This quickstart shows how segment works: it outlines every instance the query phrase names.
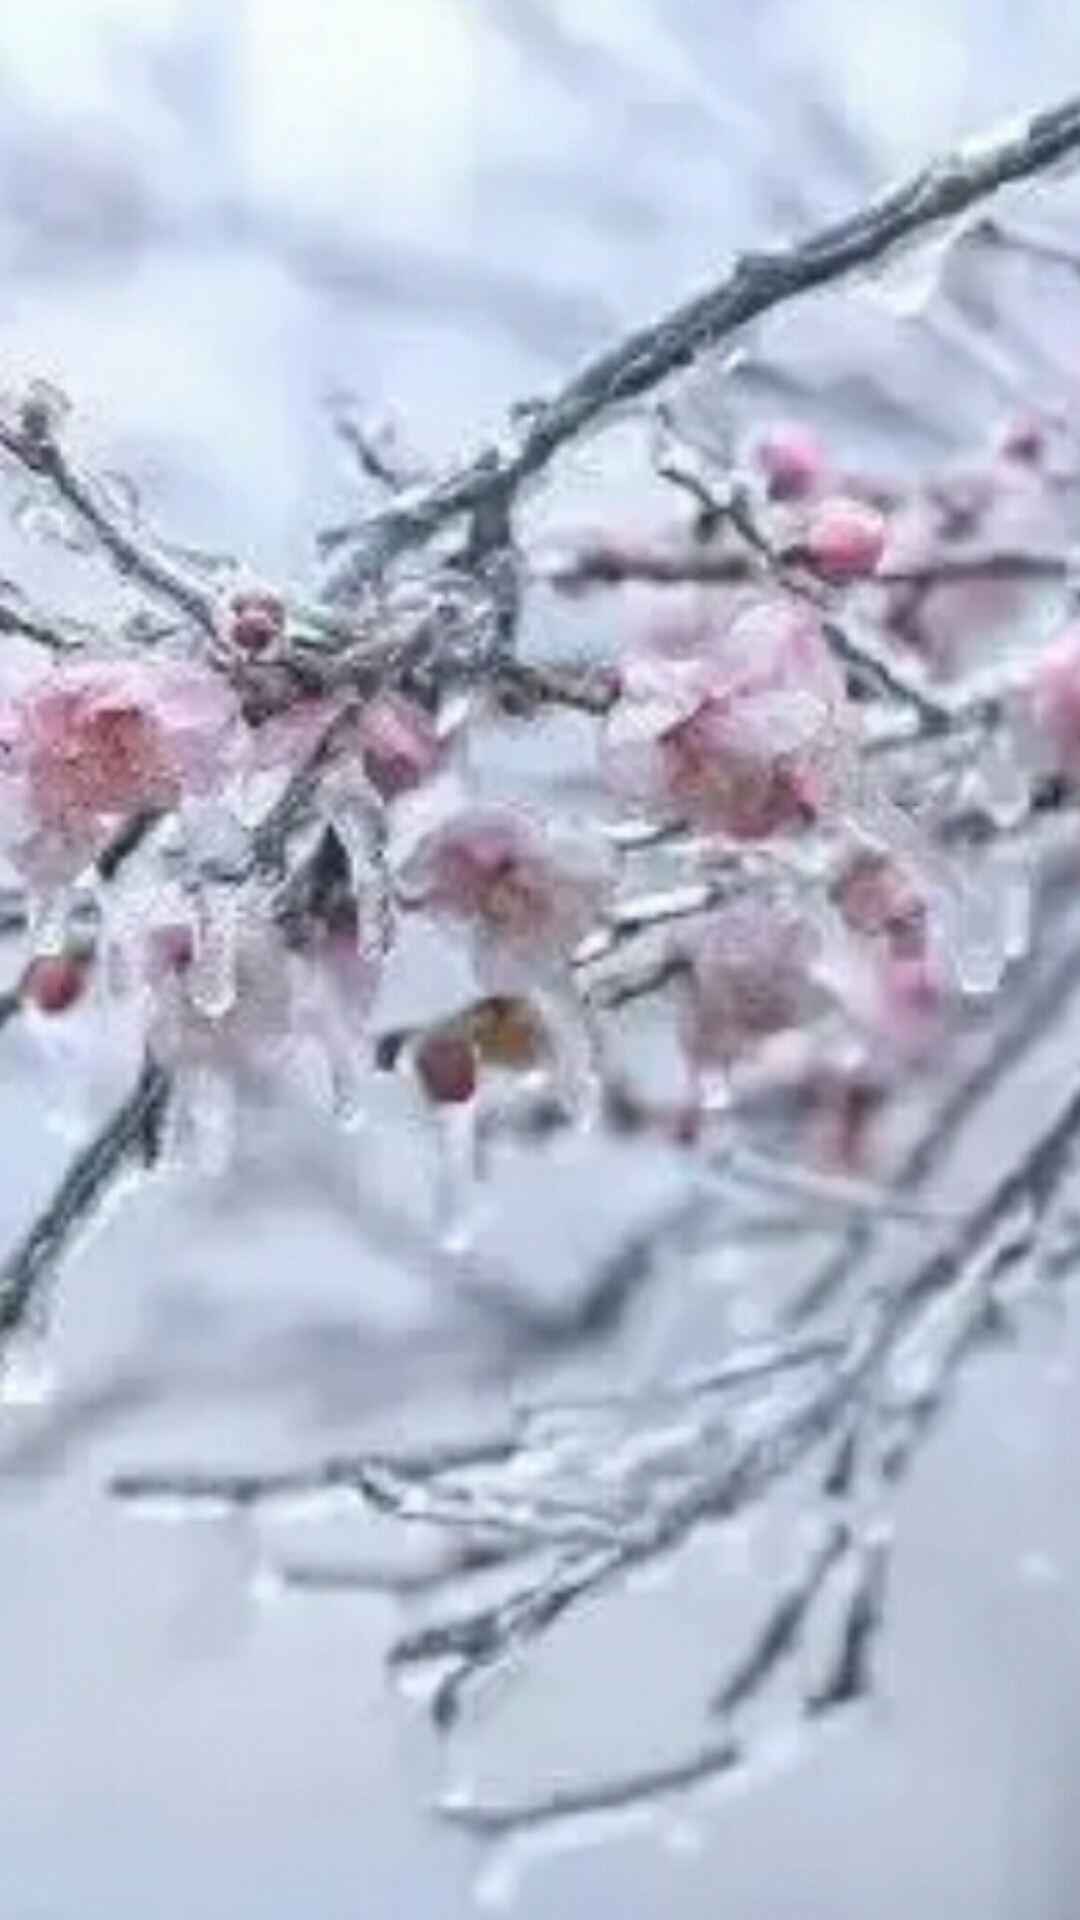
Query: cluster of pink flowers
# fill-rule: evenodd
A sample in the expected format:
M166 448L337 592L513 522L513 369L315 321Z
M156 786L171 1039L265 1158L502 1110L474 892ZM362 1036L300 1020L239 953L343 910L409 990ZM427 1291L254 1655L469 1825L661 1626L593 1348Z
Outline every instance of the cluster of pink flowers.
M521 809L464 800L448 718L390 681L377 692L307 691L290 681L291 613L280 595L251 585L224 598L202 661L155 651L62 659L10 678L0 697L0 820L6 852L28 883L47 897L82 879L136 821L175 816L169 882L138 892L138 925L111 973L144 999L149 1041L164 1060L252 1064L304 1040L351 1059L361 1044L389 952L411 916L423 915L468 940L478 983L568 1001L582 956L617 944L616 866L599 831L570 833ZM945 1001L932 907L944 864L915 857L911 821L893 845L873 842L889 806L859 808L860 715L834 644L849 592L882 636L935 653L937 592L967 596L949 603L965 632L1013 582L896 585L896 569L924 569L987 533L1028 538L1051 517L1057 425L1031 413L1007 422L981 466L949 472L903 496L842 474L817 436L794 422L771 430L751 449L744 506L756 523L698 529L699 542L742 538L742 563L678 587L678 542L668 550L613 534L590 554L594 573L651 578L647 619L609 668L611 700L599 724L599 771L609 794L663 829L689 829L684 858L724 861L762 843L787 842L825 827L832 858L853 826L863 841L822 879L812 911L741 897L706 914L671 950L683 988L680 1038L695 1073L722 1073L811 1021L825 996L908 1060L927 1048ZM1014 711L1018 744L1064 779L1080 778L1080 626L1071 619L1035 657ZM215 833L249 845L252 795L262 804L302 772L309 775L318 846L305 845L302 873L269 877L215 852ZM417 1083L439 1107L472 1100L484 1054L468 1025L452 1019L422 1033L411 1055ZM93 955L53 943L28 963L20 993L45 1016L76 1006L95 976ZM400 803L434 787L421 803L421 830ZM116 941L106 915L98 958Z
M674 656L656 649L631 657L623 669L621 695L606 729L605 760L616 790L646 808L739 841L757 840L807 824L828 808L831 794L830 770L850 725L844 683L829 651L817 616L806 603L776 594L730 611L703 598L696 620L697 651Z

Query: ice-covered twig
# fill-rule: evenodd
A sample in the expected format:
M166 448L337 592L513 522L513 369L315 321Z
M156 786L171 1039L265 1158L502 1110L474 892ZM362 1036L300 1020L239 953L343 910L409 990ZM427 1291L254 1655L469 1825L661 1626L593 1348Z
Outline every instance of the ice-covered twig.
M1080 153L1080 101L1070 100L948 154L858 212L792 246L743 255L717 284L589 362L555 397L525 408L506 450L492 446L432 486L418 488L360 525L352 549L330 572L326 589L331 598L348 598L406 549L424 544L449 522L499 509L499 525L526 484L541 474L560 450L617 408L643 398L760 316L789 301L875 265L897 248L947 221L959 219L999 189L1039 175Z

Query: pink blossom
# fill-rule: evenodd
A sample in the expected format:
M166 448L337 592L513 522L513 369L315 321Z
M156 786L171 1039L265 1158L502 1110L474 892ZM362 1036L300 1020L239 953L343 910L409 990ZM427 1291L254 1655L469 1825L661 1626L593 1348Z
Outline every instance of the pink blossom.
M437 771L443 760L443 744L433 719L422 707L392 689L378 695L365 706L358 720L358 736L362 747L364 766L371 783L385 800L393 800L420 786Z
M605 900L607 876L599 860L576 848L565 851L519 813L492 808L463 813L431 832L414 851L401 875L402 893L407 902L470 928L481 940L505 954L542 964L568 957L593 926Z
M229 689L209 671L175 662L64 663L17 690L0 704L0 778L14 823L13 856L28 869L68 878L93 857L117 822L136 813L173 807L183 796L209 792L228 772L238 710Z
M800 545L802 554L814 569L830 580L839 583L865 578L875 571L885 550L887 541L887 522L877 508L852 496L833 495L821 501L812 511L806 523Z
M1080 775L1080 621L1072 620L1041 653L1032 671L1027 700L1027 712L1039 745L1047 754L1055 771L1074 778Z
M709 654L682 658L631 657L624 669L622 695L607 725L605 760L615 787L639 803L738 840L762 839L805 822L823 808L829 796L831 766L844 731L845 691L813 610L796 601L779 598L750 604L713 636Z
M867 849L852 856L833 885L833 898L848 929L868 939L884 941L895 951L914 955L924 950L927 936L927 906L911 879L883 854Z
M775 426L759 440L754 450L754 457L765 478L770 497L777 502L804 500L818 490L824 482L829 467L823 444L810 429L796 422Z
M818 944L812 928L792 910L774 903L735 901L714 913L694 937L680 943L679 950L689 963L689 992L683 1020L683 1039L695 1065L728 1067L744 1053L801 1024L812 1007L816 992L811 973Z

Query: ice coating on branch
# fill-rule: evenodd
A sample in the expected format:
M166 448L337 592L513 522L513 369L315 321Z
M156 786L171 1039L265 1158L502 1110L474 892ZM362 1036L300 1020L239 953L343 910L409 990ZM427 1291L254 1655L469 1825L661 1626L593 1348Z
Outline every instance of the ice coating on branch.
M916 821L867 775L864 764L850 759L846 769L845 811L851 823L875 846L885 851L899 872L906 874L925 905L930 944L943 953L961 991L975 997L987 995L999 986L1009 959L1009 903L992 870L984 864L971 864L942 851Z
M209 671L176 662L117 661L66 662L42 672L0 699L0 779L7 850L28 876L53 882L71 878L97 853L117 824L135 815L174 807L185 795L211 792L231 771L238 719L236 702L227 685Z
M400 891L408 903L470 930L482 949L540 968L568 960L602 911L608 888L607 865L590 846L560 842L522 814L507 809L479 808L459 813L426 836L408 859L400 875Z
M621 696L608 723L604 743L605 765L614 788L646 807L742 842L762 839L807 823L829 804L831 763L846 732L847 712L843 680L829 652L816 613L801 602L778 596L744 606L729 622L704 629L699 653L687 657L631 656L623 670Z

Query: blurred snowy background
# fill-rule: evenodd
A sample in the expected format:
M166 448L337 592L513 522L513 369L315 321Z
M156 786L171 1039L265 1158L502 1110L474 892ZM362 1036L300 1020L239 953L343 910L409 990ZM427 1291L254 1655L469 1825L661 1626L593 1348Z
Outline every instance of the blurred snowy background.
M156 521L184 540L240 550L279 573L303 569L314 529L348 505L350 476L327 430L327 402L343 390L399 410L417 447L445 456L618 330L697 285L737 247L801 228L964 132L1067 91L1080 71L1080 15L1049 0L511 0L41 0L0 9L0 385L41 374L62 384L98 457L133 477ZM96 1241L75 1269L61 1333L73 1414L61 1423L8 1417L0 1457L0 1915L17 1920L456 1920L472 1911L474 1858L424 1811L438 1774L430 1735L389 1694L379 1660L392 1616L379 1601L256 1599L235 1529L138 1526L102 1496L107 1469L148 1458L310 1450L375 1400L380 1375L341 1335L343 1305L372 1283L373 1257L336 1206L271 1199L267 1176L259 1208L154 1199ZM692 1826L676 1822L537 1864L517 1898L525 1920L1070 1920L1080 1909L1077 1787L1080 1388L1059 1328L978 1371L905 1502L905 1535L881 1699L867 1716ZM691 1707L692 1680L665 1672L665 1646L699 1643L712 1671L709 1568L638 1600L633 1622L606 1613L550 1673L520 1737L542 1739L544 1719L631 1742ZM52 1066L6 1035L0 1080L0 1230L14 1234L62 1162L66 1144L48 1123ZM569 1168L559 1250L577 1251L588 1208ZM236 1335L212 1289L224 1268Z

